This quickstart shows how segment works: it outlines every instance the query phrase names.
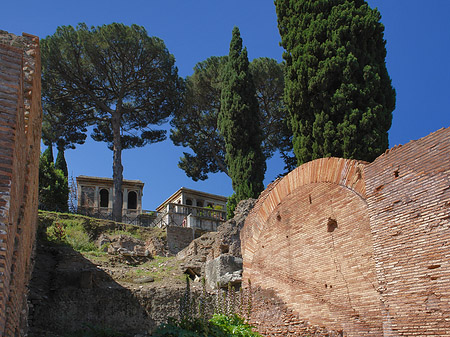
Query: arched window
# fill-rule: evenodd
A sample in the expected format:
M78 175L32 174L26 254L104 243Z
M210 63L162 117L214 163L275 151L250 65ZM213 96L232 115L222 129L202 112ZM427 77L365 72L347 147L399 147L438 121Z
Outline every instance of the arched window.
M106 189L101 189L100 192L100 207L108 207L109 203L109 191Z
M128 209L137 209L137 193L134 191L130 191L128 194Z
M192 200L190 199L186 199L186 205L190 205L188 206L192 205Z
M197 201L197 207L203 207L203 201L199 200L201 201Z

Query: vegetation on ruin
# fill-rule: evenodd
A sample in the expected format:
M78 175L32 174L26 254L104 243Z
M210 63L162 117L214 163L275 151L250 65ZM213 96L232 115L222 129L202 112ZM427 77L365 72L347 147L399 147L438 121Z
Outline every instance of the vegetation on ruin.
M41 40L43 105L46 114L52 117L50 125L54 128L62 128L64 132L48 138L60 140L66 145L85 141L79 133L84 133L88 125L94 125L92 136L93 140L106 142L113 153L113 218L120 221L122 204L121 187L123 179L122 150L146 145L164 140L166 131L154 129L150 126L160 126L175 111L180 108L183 84L178 76L174 57L169 53L162 39L149 36L143 27L135 25L128 26L117 23L112 24L89 28L86 24L80 24L75 28L68 26L58 27L55 34Z
M202 280L203 288L200 294L193 294L191 291L189 277L186 276L186 288L183 296L180 300L179 319L169 318L168 322L159 326L154 332L152 336L157 337L199 336L214 337L226 337L230 336L245 337L257 337L261 335L253 331L254 327L247 323L251 313L252 307L252 295L251 284L246 288L241 288L237 291L229 285L226 291L219 289L213 294L206 291L205 279Z
M225 143L225 160L232 183L234 194L228 200L227 206L228 216L231 217L238 202L248 198L257 198L264 187L263 183L266 167L265 158L261 147L263 134L261 130L261 115L256 97L256 91L249 67L247 49L243 47L239 29L235 26L233 29L228 58L221 75L223 83L221 91L221 104L218 119L218 126Z
M388 149L388 131L391 125L393 111L395 107L395 93L385 65L386 50L380 14L377 9L370 9L365 0L339 0L327 1L305 0L276 0L275 2L282 47L286 50L282 55L286 62L285 93L284 99L289 115L289 121L293 134L294 151L299 165L313 159L332 156L371 161Z
M109 220L98 219L80 215L65 213L43 211L39 211L39 221L38 234L40 238L52 244L57 244L67 245L80 252L100 252L100 257L102 252L95 244L96 239L102 234L106 234L111 236L118 235L126 235L144 241L152 237L165 238L165 231L159 228L147 228L114 222Z

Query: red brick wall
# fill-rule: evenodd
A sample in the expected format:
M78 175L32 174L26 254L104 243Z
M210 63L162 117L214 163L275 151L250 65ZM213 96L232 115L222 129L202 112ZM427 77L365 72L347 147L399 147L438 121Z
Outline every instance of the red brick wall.
M241 234L245 279L250 278L255 285L274 293L279 302L277 315L264 315L265 307L258 304L254 317L259 330L271 336L284 336L293 329L293 335L302 333L303 323L321 326L351 336L450 336L450 127L436 132L424 138L390 150L370 164L335 158L319 159L303 165L267 188L248 217ZM296 319L286 319L286 310L291 310Z
M378 158L366 168L367 199L373 237L377 276L384 304L383 317L385 327L384 336L416 336L421 335L450 336L450 128L439 130L421 139L393 149Z
M40 59L38 38L25 34L21 38L1 31L0 36L0 249L0 335L10 336L22 335L26 320L26 288L31 272L31 259L34 243L37 219L38 166L42 115L40 90Z
M375 267L373 256L367 204L365 200L364 163L336 158L328 158L314 161L301 166L273 186L271 192L258 201L257 207L248 217L241 235L244 264L244 279L250 278L253 284L262 288L273 290L300 318L314 325L321 325L333 330L342 330L350 335L357 336L380 335L382 328L379 295L376 290ZM273 324L269 319L266 323Z

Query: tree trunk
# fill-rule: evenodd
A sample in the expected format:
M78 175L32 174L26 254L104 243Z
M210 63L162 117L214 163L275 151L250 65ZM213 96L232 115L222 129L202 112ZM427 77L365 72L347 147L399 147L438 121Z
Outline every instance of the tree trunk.
M122 221L122 211L123 199L122 190L123 172L123 168L121 160L121 155L122 149L120 129L120 113L114 113L111 120L113 132L113 208L112 212L113 220L120 222Z

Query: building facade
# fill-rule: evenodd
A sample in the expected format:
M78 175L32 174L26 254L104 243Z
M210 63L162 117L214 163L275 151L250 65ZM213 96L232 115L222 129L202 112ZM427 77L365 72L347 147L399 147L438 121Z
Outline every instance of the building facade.
M216 231L218 226L222 223L226 221L226 209L227 197L211 194L182 187L162 203L156 210L159 215L154 224L159 227L166 226L180 226L200 229L208 231Z
M79 176L76 178L77 184L77 199L78 213L101 218L110 219L112 215L113 199L113 179L107 178L84 176ZM139 180L127 180L123 179L122 190L123 201L122 212L123 222L132 223L142 214L142 200L144 183Z

